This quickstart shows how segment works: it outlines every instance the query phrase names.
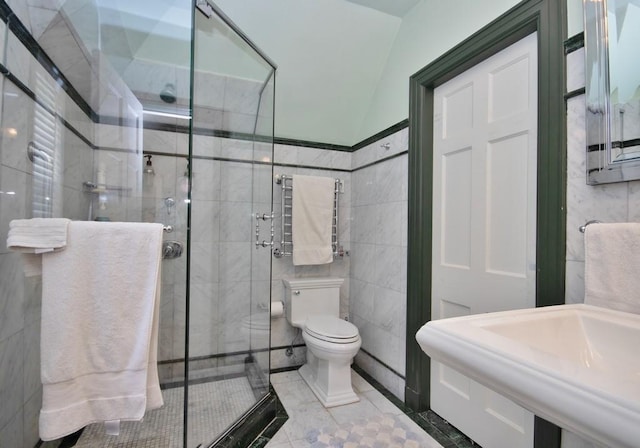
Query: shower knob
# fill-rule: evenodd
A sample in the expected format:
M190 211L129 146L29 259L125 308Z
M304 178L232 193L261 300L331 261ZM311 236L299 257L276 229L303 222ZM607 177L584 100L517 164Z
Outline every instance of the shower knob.
M183 244L178 241L165 241L163 244L163 259L173 259L177 258L181 256L183 251Z

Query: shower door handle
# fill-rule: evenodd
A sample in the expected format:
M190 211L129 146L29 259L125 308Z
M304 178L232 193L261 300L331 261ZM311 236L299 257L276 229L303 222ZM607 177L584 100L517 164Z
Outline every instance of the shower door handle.
M274 244L274 225L273 223L274 219L274 215L273 210L270 214L260 213L255 213L256 225L255 231L256 241L256 248L263 247L272 247ZM265 221L267 220L271 220L270 231L270 241L268 242L264 240L260 241L260 221Z

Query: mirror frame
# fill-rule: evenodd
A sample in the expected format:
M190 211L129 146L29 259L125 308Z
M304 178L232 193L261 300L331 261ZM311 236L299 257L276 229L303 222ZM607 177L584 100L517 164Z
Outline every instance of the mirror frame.
M608 42L607 0L583 0L584 12L585 60L585 90L586 168L586 183L590 185L627 181L640 179L640 157L624 159L615 157L616 149L620 147L620 142L613 143L612 105L610 95L610 64Z

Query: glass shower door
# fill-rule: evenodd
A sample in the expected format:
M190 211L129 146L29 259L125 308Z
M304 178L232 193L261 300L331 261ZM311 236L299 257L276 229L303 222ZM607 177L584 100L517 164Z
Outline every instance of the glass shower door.
M227 20L205 4L206 15L196 10L193 43L193 79L191 139L189 166L191 171L188 324L188 383L186 404L187 446L209 446L266 396L268 391L270 325L271 215L274 69Z

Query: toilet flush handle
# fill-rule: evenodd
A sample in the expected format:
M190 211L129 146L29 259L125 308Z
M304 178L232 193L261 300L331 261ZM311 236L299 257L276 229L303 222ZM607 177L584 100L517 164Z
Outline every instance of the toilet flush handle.
M301 293L301 291L299 290L295 290L294 293L294 295L300 295Z

